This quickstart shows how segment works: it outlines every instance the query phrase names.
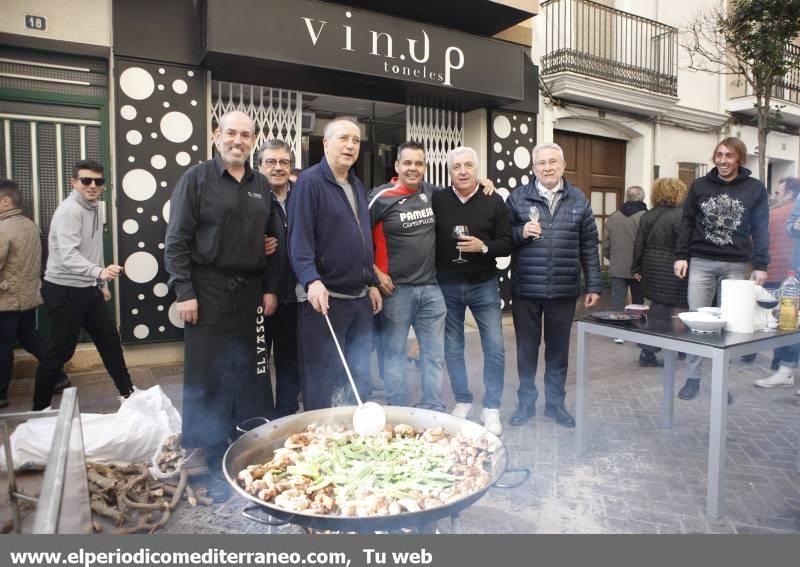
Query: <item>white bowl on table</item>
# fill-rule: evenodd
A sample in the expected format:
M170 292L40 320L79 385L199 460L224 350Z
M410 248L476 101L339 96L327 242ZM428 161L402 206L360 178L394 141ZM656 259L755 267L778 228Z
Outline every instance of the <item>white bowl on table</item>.
M696 311L703 313L708 313L714 315L718 317L722 315L722 311L720 307L701 307Z
M708 312L683 312L678 315L682 322L694 332L705 333L710 333L719 332L724 328L726 321L719 316Z

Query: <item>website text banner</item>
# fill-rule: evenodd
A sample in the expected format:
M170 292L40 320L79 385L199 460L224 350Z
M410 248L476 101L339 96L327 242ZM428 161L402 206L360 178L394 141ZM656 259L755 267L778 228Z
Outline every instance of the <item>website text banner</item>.
M0 565L10 567L161 567L165 566L240 567L384 567L434 566L439 567L494 567L544 565L550 564L565 567L596 565L665 567L719 564L729 567L761 565L767 556L770 563L796 562L800 536L642 536L424 535L317 535L211 535L119 536L98 535L94 536L7 536L0 538Z

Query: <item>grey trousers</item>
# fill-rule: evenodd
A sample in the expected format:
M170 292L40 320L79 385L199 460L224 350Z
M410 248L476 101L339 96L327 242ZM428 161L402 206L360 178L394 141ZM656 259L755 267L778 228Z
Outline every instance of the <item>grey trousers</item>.
M700 307L718 306L721 296L721 280L726 279L744 279L749 268L749 262L729 262L710 260L699 258L691 258L689 266L688 301L690 310L695 311ZM689 379L701 379L703 358L695 355L689 355L687 359Z

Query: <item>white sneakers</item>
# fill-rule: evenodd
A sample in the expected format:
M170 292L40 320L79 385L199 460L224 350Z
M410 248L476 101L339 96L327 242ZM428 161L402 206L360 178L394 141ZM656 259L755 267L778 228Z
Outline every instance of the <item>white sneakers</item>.
M463 419L467 419L470 414L472 410L472 403L457 403L450 415Z
M486 429L495 435L502 435L503 429L500 419L499 409L483 408L480 415L480 419ZM457 403L451 413L455 417L463 419L467 419L472 411L473 403Z
M499 409L483 408L480 418L486 429L493 434L498 436L502 434L503 430L500 418Z
M624 340L623 340L619 338L615 338L614 341L614 343L619 344L624 344Z
M790 367L780 366L777 372L766 378L756 380L754 385L761 388L788 387L794 386L794 369Z

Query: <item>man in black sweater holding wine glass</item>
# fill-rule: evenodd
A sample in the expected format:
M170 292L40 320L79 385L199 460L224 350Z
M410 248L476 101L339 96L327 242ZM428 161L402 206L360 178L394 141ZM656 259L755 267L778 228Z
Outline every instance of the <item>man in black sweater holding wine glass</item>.
M470 308L479 329L484 358L484 382L485 390L481 420L489 431L498 435L502 433L499 411L503 387L505 361L501 317L501 303L496 275L495 258L509 255L511 251L511 234L509 218L502 198L498 194L485 195L478 181L478 157L473 148L459 147L448 152L448 167L453 187L433 193L433 208L436 220L436 260L437 276L447 307L445 330L445 359L456 403L453 415L467 419L472 409L473 396L469 388L464 355L464 322L466 307Z

